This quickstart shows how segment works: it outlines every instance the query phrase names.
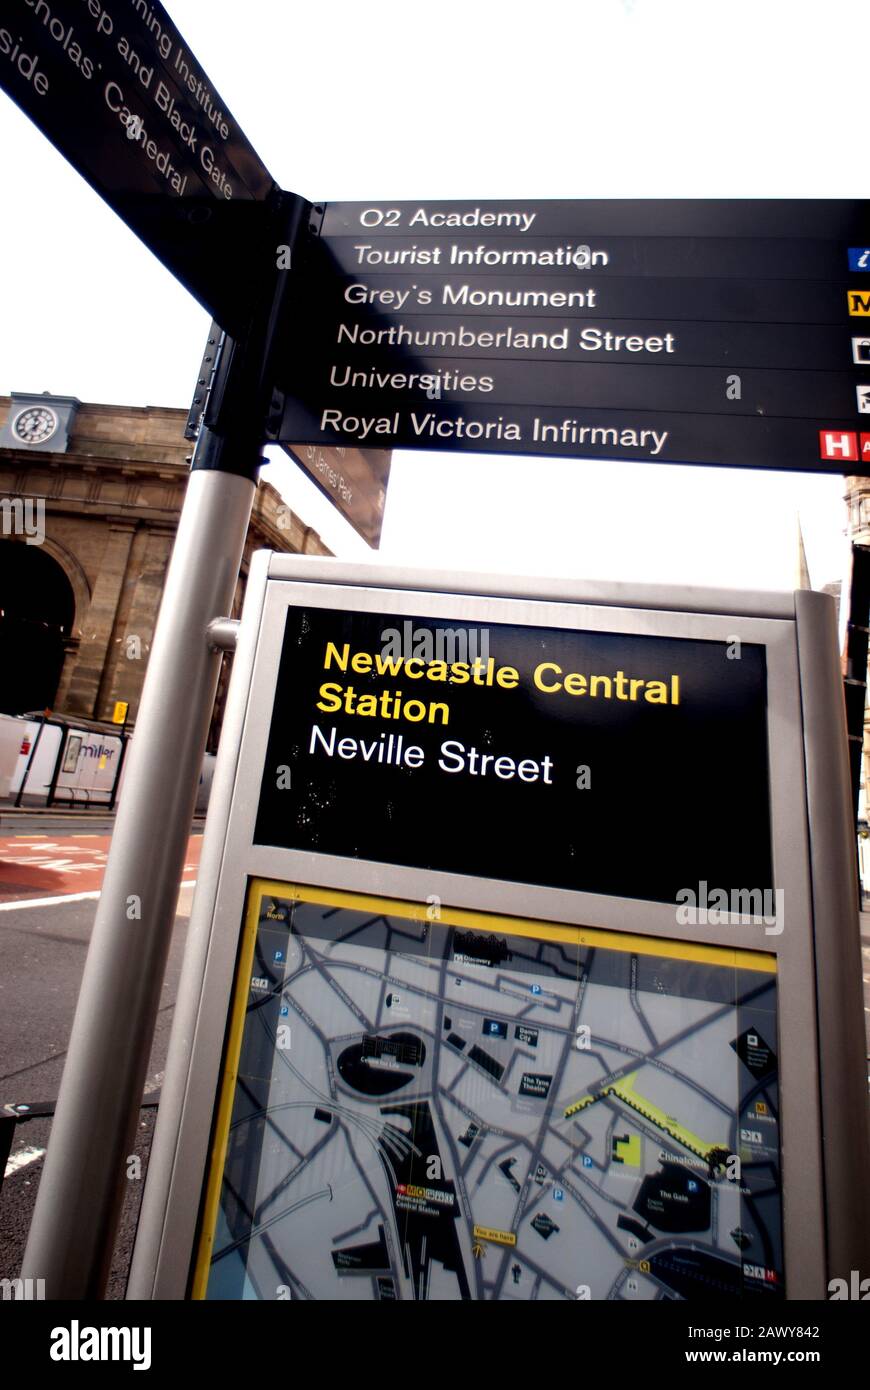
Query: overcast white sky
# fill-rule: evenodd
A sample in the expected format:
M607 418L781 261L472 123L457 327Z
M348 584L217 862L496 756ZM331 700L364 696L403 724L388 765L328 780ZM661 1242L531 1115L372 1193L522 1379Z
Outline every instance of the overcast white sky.
M867 94L859 60L870 39L869 0L536 0L535 4L485 0L332 0L318 5L266 0L166 0L167 9L244 131L281 185L314 200L867 196ZM655 465L408 452L394 455L381 554L383 559L436 566L766 588L793 585L799 510L815 586L841 576L844 521L841 478ZM1 93L0 138L4 170L0 249L3 282L0 336L0 392L49 390L88 401L188 406L208 324L207 316ZM283 462L267 472L296 510L342 555L375 557L299 470Z

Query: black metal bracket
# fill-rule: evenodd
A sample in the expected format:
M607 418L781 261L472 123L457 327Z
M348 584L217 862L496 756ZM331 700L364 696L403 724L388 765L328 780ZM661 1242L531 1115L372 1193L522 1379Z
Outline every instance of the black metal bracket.
M192 470L217 470L255 479L263 460L260 453L264 441L278 430L283 402L274 390L276 356L284 350L286 319L295 272L279 265L275 247L288 245L296 251L312 205L293 194L281 193L275 199L273 230L278 241L265 252L272 259L264 264L260 295L252 307L248 327L238 338L222 333L218 343L207 343L206 357L212 348L218 349L213 363L209 363L210 379L201 370L194 402L199 413L197 443L191 462ZM196 403L199 392L207 389L206 399Z
M189 440L195 440L198 436L201 424L207 408L208 401L221 355L225 335L217 322L213 320L208 333L207 341L198 375L197 385L195 389L184 432L184 437Z
M285 394L277 388L273 387L265 421L265 435L268 440L277 440L282 425L285 402Z

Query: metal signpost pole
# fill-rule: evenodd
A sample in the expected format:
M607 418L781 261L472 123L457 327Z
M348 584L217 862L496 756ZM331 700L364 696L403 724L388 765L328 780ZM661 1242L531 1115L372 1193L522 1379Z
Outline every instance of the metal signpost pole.
M44 1279L48 1298L99 1297L104 1290L122 1198L127 1158L132 1148L206 739L219 674L220 654L209 649L205 636L208 623L231 606L253 501L257 453L247 461L247 477L194 465L178 530L145 684L79 999L54 1124L21 1274ZM214 450L214 437L204 428L196 453Z
M209 725L219 675L220 655L207 640L208 625L231 609L255 491L268 397L267 364L287 277L265 295L245 343L224 340L210 400L197 443L138 714L136 730L81 987L54 1123L23 1265L44 1281L49 1299L100 1297L107 1279L150 1050ZM291 225L302 200L290 201Z
M288 276L267 275L261 266L259 295L244 342L224 338L192 463L192 471L169 569L81 988L51 1136L21 1274L44 1280L48 1299L101 1297L108 1275L173 926L178 893L222 656L208 640L208 624L230 611L244 549L271 396L271 362L287 296ZM305 202L288 194L274 211L284 241L294 244Z

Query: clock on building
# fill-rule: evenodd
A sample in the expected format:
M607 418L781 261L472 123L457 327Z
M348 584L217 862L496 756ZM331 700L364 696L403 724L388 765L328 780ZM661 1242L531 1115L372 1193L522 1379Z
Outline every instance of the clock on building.
M41 405L27 407L16 416L12 424L12 433L17 439L26 444L40 444L45 442L54 434L58 427L58 417L53 410Z

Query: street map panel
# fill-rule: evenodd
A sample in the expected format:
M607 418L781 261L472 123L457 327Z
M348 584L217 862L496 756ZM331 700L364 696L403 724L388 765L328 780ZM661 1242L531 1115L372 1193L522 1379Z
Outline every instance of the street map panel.
M205 1297L216 1299L666 1299L783 1297L775 962L767 955L575 927L564 927L305 888L254 882L240 999L244 1018Z

